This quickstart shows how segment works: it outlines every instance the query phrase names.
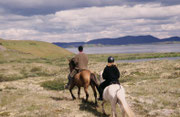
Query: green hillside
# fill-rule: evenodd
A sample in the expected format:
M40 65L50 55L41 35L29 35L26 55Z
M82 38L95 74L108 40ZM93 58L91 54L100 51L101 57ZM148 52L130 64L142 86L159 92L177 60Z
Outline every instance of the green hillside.
M0 39L0 47L1 45L0 51L0 55L1 59L4 58L4 59L9 58L27 58L32 57L51 58L56 58L60 57L69 56L73 54L70 52L69 51L57 46L50 43L38 41L34 41L16 40L4 40Z

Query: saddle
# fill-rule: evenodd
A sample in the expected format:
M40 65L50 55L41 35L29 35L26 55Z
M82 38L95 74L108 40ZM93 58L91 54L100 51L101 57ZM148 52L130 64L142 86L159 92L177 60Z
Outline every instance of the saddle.
M85 70L86 69L74 69L70 74L70 75L72 78L77 74Z
M111 81L109 85L115 84L119 84L120 86L120 82L118 81Z

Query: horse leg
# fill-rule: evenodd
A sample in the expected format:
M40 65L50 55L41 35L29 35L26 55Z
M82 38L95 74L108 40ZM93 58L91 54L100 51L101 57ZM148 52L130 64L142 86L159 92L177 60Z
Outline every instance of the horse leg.
M125 117L125 111L123 107L121 108L122 112L122 117Z
M80 89L82 88L78 87L78 97L80 100Z
M102 111L104 115L107 115L104 108L105 101L103 101L102 104Z
M73 95L72 90L74 88L75 84L73 84L71 85L69 90L74 101L74 99L75 99L77 98Z
M92 89L94 94L95 99L95 103L97 106L97 93L95 87L95 85L91 84Z
M111 105L112 117L117 117L116 108L116 102L112 101L111 100Z
M119 107L121 108L122 116L123 117L125 117L125 112L124 108L120 102L118 102Z
M88 99L89 95L87 89L88 91L88 87L84 87L84 90L86 94L86 101L88 101Z

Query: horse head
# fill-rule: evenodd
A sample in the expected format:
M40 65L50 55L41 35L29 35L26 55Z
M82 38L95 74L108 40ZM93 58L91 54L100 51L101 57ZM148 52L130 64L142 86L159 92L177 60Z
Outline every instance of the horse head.
M73 58L69 60L69 68L71 73L74 68L75 70L76 63L75 65L74 58Z

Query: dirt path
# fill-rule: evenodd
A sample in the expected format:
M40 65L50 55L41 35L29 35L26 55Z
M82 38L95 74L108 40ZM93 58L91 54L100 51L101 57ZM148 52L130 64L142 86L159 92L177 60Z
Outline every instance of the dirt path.
M1 82L0 85L0 90L1 88L0 95L1 100L0 98L1 103L0 107L0 116L19 117L23 117L27 116L38 117L51 117L85 117L89 116L92 117L101 116L101 113L97 112L95 107L94 107L92 103L88 103L93 106L92 107L92 108L87 107L87 103L86 103L81 99L77 99L73 101L68 90L60 91L55 91L47 90L40 86L40 83L50 78L46 77L37 77L35 78L29 78L21 80L14 81L8 82ZM90 101L94 101L93 96L94 95L90 95ZM81 92L81 97L85 96L84 95L83 89ZM76 89L72 90L77 97Z

